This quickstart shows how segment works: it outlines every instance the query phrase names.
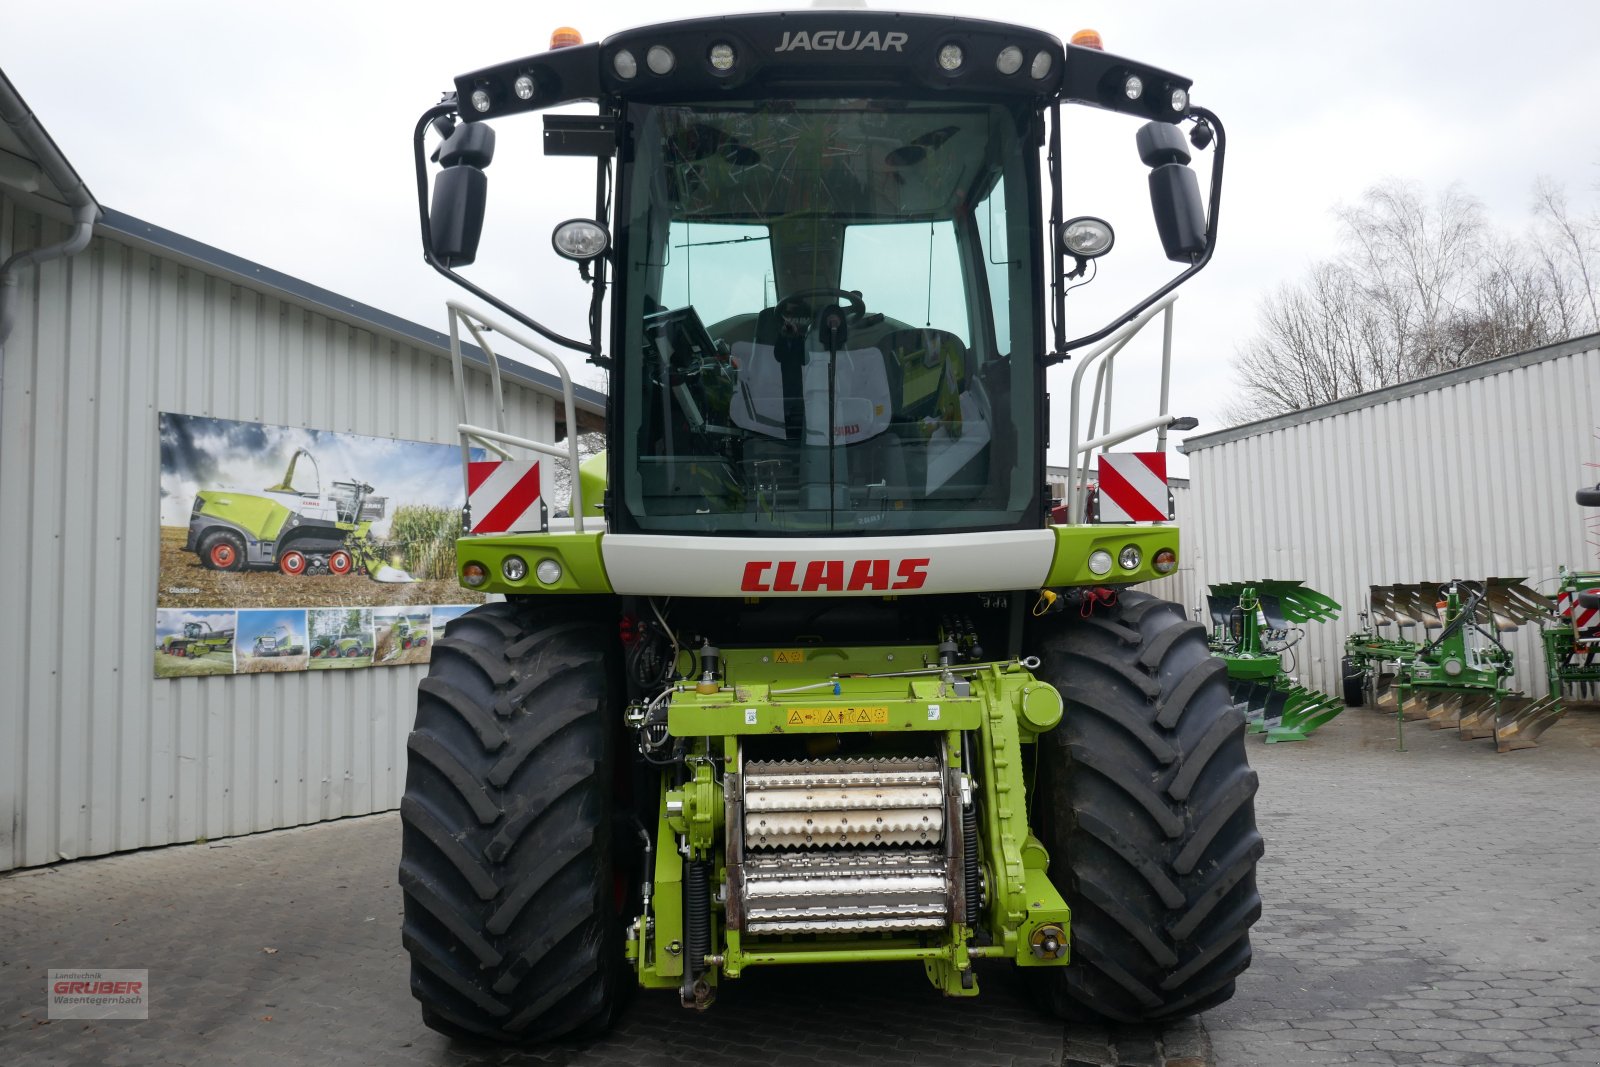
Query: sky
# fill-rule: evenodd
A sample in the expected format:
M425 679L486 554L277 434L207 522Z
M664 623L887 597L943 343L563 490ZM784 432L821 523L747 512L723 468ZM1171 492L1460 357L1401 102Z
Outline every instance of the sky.
M545 49L552 28L571 23L590 41L661 19L662 5L626 0L570 5L492 0L456 5L287 0L268 6L171 0L124 3L59 0L50 4L10 3L0 15L0 64L101 203L423 324L444 328L443 301L461 294L420 259L410 129L456 74ZM1182 289L1174 324L1173 412L1200 418L1199 434L1219 429L1230 394L1229 358L1253 332L1261 299L1339 249L1333 209L1385 178L1413 180L1432 191L1458 181L1505 228L1526 226L1532 183L1542 174L1564 183L1575 206L1588 211L1600 201L1600 140L1590 117L1600 5L1591 0L1532 0L1516 5L1475 0L1350 0L1337 4L1257 0L944 3L879 0L868 7L974 15L1035 26L1065 39L1082 27L1097 28L1109 50L1194 78L1192 99L1220 114L1229 136L1221 228L1212 265ZM539 156L540 123L532 117L501 122L479 281L564 333L581 335L587 296L573 269L549 250L554 223L593 212L593 163ZM1136 119L1072 108L1067 129L1067 215L1098 214L1116 226L1119 240L1093 284L1071 295L1068 314L1080 334L1106 321L1165 280L1171 267L1157 255L1144 174L1133 146ZM1115 422L1154 415L1160 332L1150 329L1118 359ZM1070 364L1051 371L1053 463L1064 463ZM678 0L671 17L801 6Z

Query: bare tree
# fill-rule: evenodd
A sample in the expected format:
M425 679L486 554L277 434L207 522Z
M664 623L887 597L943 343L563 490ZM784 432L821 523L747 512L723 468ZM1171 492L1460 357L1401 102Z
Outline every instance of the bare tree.
M1535 229L1513 238L1492 229L1479 202L1454 184L1428 200L1418 185L1391 180L1367 190L1357 204L1337 208L1344 249L1338 257L1313 265L1303 281L1283 285L1261 303L1257 334L1239 347L1233 362L1239 392L1224 414L1232 423L1264 418L1600 329L1600 215L1575 219L1560 185L1541 178L1534 190Z

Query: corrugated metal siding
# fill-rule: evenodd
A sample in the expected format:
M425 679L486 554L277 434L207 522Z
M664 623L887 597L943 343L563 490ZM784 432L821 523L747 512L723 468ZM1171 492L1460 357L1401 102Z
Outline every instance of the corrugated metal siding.
M455 442L449 363L434 352L405 344L123 244L98 238L84 254L23 273L20 322L5 349L0 414L0 583L4 590L6 635L0 651L0 870L159 844L246 833L393 808L403 787L405 742L421 667L155 681L151 661L156 593L159 459L156 415L161 410L436 442ZM0 254L62 240L67 229L0 197ZM511 426L538 435L554 431L551 399L508 384L506 402ZM475 373L476 403L487 405L488 378Z
M1600 346L1571 350L1495 373L1189 452L1192 499L1181 502L1187 562L1195 568L1193 584L1200 600L1208 583L1253 578L1301 579L1346 606L1338 622L1310 626L1296 666L1302 682L1337 695L1343 640L1356 627L1371 585L1500 576L1549 583L1560 567L1593 567L1597 550L1586 542L1583 510L1574 505L1574 490L1600 477L1587 463L1600 462ZM1516 687L1536 696L1546 692L1541 645L1535 627L1523 627L1506 642L1517 655Z

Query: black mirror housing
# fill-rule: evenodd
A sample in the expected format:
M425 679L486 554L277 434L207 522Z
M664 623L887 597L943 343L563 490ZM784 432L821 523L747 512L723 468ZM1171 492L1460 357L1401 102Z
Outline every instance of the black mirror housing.
M436 159L444 167L466 166L484 169L491 164L495 149L495 130L483 122L459 124L439 146Z
M1193 170L1181 163L1172 162L1153 167L1149 176L1149 188L1155 220L1167 259L1188 264L1207 250L1207 238L1205 211L1197 177Z
M1586 507L1600 507L1600 484L1595 487L1577 490L1576 495L1576 501L1579 506Z
M429 220L429 237L432 254L446 267L468 266L475 260L486 210L487 175L476 166L458 165L443 169L435 180Z

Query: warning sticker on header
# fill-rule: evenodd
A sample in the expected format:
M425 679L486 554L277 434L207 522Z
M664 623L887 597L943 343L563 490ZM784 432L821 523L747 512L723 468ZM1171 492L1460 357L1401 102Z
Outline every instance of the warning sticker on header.
M793 708L786 711L786 724L792 726L852 726L888 724L888 706L868 706L864 707L825 708Z

